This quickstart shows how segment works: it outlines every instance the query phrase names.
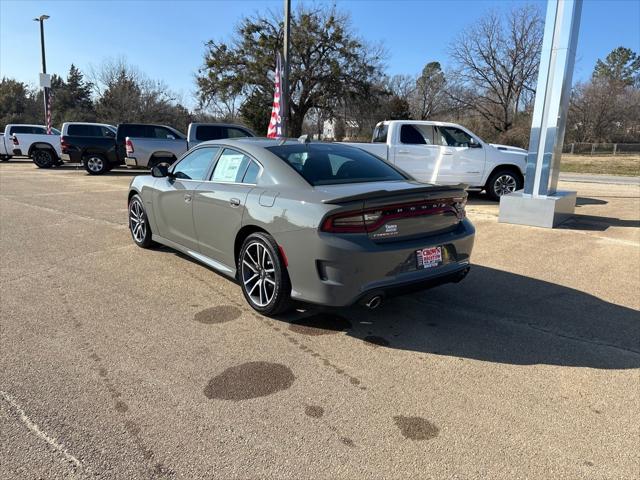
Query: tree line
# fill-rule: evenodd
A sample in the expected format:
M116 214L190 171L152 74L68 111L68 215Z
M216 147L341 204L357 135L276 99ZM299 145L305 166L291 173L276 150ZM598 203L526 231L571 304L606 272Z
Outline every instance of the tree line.
M525 5L501 14L491 12L476 20L455 37L448 48L449 64L445 69L438 61L428 61L418 74L388 76L384 65L388 55L383 46L366 42L357 35L348 15L336 7L300 5L291 18L289 132L294 137L303 133L323 135L326 122L333 124L333 138L368 139L376 122L387 119L441 120L462 123L489 141L527 147L543 34L543 19L539 6ZM196 73L197 107L191 112L163 82L152 80L122 60L109 60L86 76L72 64L66 79L53 75L52 84L54 126L66 121L98 121L106 123L149 122L170 124L183 131L191 121L219 120L244 123L260 134L266 132L270 114L274 85L275 55L283 46L283 23L279 13L268 12L242 18L229 39L206 42L203 63ZM597 63L590 79L576 84L573 88L565 142L640 142L640 56L630 49L620 46ZM42 92L7 78L0 80L0 125L12 122L41 123L43 107Z

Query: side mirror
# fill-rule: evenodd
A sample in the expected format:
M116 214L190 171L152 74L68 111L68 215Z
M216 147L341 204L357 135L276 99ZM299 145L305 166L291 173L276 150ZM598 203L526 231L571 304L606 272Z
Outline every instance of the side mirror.
M468 145L470 149L471 148L482 148L482 145L473 138L472 137Z
M172 173L169 170L169 164L165 163L161 163L156 165L152 168L151 173L153 177L160 178L169 177L169 178L173 177Z

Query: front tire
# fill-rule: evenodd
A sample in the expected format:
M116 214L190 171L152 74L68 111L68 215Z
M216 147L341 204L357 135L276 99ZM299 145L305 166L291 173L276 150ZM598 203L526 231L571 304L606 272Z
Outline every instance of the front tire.
M83 160L83 164L85 169L89 174L94 175L101 175L109 171L109 164L103 156L99 154L91 154L86 156Z
M32 152L31 156L34 163L37 167L45 169L53 167L57 161L57 158L53 151L48 149L37 149Z
M150 248L153 244L152 237L152 233L144 205L140 196L136 194L130 199L128 208L129 216L129 228L133 240L140 248Z
M486 192L491 199L495 201L499 201L500 197L507 194L512 193L523 188L523 181L522 176L511 170L504 169L494 172L490 177L486 186Z
M278 246L271 236L260 231L247 237L241 248L238 260L238 275L243 293L246 300L253 309L264 315L271 316L283 313L291 308L291 286L289 276L280 255Z

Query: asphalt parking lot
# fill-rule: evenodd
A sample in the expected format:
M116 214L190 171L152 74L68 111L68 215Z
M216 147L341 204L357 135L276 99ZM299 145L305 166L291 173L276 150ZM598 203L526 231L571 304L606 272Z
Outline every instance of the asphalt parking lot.
M562 188L578 190L577 216L555 231L497 223L498 206L475 194L467 212L478 228L472 271L464 282L394 299L373 313L357 307L338 311L300 311L280 320L258 316L246 305L238 286L207 268L165 248L144 251L133 244L126 226L126 191L134 171L120 170L99 178L72 167L40 171L28 162L0 163L1 326L0 335L0 478L507 478L638 478L640 467L640 185L563 183Z

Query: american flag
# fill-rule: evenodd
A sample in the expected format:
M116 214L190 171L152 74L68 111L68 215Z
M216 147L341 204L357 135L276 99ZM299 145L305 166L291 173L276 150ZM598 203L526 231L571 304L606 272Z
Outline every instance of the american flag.
M280 55L279 51L276 57L275 84L274 98L272 107L272 111L267 133L267 138L280 138L282 134L281 101L281 91L282 69Z
M51 135L51 106L52 98L51 91L45 87L45 92L47 100L46 104L46 108L47 132L48 135Z

